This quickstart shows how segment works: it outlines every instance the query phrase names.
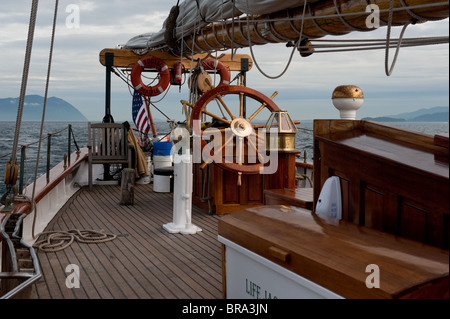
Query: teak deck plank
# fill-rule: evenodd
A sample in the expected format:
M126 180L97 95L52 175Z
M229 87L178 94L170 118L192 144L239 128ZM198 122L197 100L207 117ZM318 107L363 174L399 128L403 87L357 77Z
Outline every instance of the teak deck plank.
M99 261L91 266L96 269L99 276L104 282L104 287L110 288L111 295L116 298L135 297L134 291L129 287L129 283L123 279L120 272L118 272L114 264L114 260L111 255L109 258L104 254L109 250L108 245L86 245L86 248L79 247L82 252L86 255L86 259L93 261ZM83 229L76 226L75 221L71 220L74 216L68 215L67 229L75 228L76 229ZM105 274L112 274L114 273L120 274L112 279ZM119 292L115 295L111 290ZM95 230L100 228L91 228ZM83 262L78 265L83 265ZM81 246L78 243L77 246ZM69 223L72 222L72 225Z
M159 232L157 232L153 235L155 235L154 240L155 240L162 246L168 245L160 239ZM177 252L173 251L172 252L173 255L174 253L174 257L181 259L184 257L181 255L175 254ZM142 221L141 225L144 226L149 227L146 229L151 229L150 225L143 222L145 221L141 220ZM165 260L163 259L167 257L163 255L162 255L160 255L160 259ZM184 270L186 271L185 266L183 263L182 265L180 265L183 269ZM153 253L158 254L158 250ZM139 225L135 225L135 227L139 227ZM174 262L176 262L176 258L175 258L174 258ZM189 287L185 287L185 289L189 289ZM145 231L143 228L142 231ZM170 259L172 259L171 257ZM161 224L162 226L162 223ZM169 256L170 258L170 255Z
M135 202L133 206L120 206L120 186L96 186L90 191L86 188L82 189L70 199L45 230L60 230L81 229L103 230L118 236L114 241L97 244L82 244L75 242L65 250L53 253L47 253L37 250L44 277L33 286L33 297L45 299L77 298L110 299L138 299L151 298L155 299L222 298L221 244L217 239L217 224L220 217L216 215L212 216L197 207L192 207L192 222L203 230L195 235L170 234L163 229L162 225L173 221L173 194L154 193L151 185L138 185L135 189ZM80 289L67 289L65 282L68 275L65 271L70 263L80 266Z
M140 280L144 280L145 276L150 277L146 280L151 280L152 286L154 286L153 284L158 281L157 277L150 273L145 274L140 270L152 265L148 258L143 258L144 254L143 252L139 250L139 254L134 253L136 249L132 242L125 237L124 238L123 243L126 249L119 249L119 247L113 250L116 257L119 258L119 255L122 255L124 260L125 260L125 264L129 263L128 267L134 268L134 276ZM160 285L156 287L151 288L156 292L152 294L148 293L149 296L153 297L157 297L161 298L162 296L158 291L166 288ZM128 234L123 234L120 229L114 228L114 231L122 236L128 236ZM120 225L121 221L116 219L113 221ZM107 216L100 216L104 219L107 220Z
M107 254L109 254L109 258L111 259L111 263L116 267L110 271L116 272L121 275L120 268L131 267L135 265L129 262L129 258L133 258L133 256L128 254L127 256L123 256L125 251L122 251L118 245L113 245L116 247L109 247ZM135 286L136 282L135 278L128 275L124 282L119 285L124 288L132 282L134 287L140 290L139 285ZM123 244L127 244L126 249L128 251L133 251L133 246L129 245L128 241L123 241ZM134 271L136 271L135 276L141 275L136 267L133 267ZM92 220L96 223L94 227L98 229L100 221ZM119 233L120 235L120 230L113 230L114 233ZM100 216L106 220L108 216ZM129 293L127 293L127 297L131 297ZM85 221L87 221L86 216L84 216ZM141 291L140 294L144 293L144 291ZM119 225L121 221L117 221ZM125 273L124 276L125 276L129 273ZM92 198L88 199L92 201ZM103 211L100 212L103 213ZM113 218L115 217L111 216Z

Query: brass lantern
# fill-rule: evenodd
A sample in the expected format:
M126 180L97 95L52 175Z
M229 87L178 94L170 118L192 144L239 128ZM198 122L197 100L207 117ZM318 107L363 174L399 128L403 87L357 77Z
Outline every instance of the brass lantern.
M267 122L265 126L266 132L266 147L268 150L287 151L295 151L295 139L298 129L295 124L288 112L284 110L277 110L273 111Z

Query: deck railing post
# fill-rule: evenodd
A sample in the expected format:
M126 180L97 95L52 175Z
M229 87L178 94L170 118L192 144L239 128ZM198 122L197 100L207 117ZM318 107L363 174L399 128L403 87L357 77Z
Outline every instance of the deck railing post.
M50 174L51 156L51 134L48 134L47 151L47 162L46 175L47 181L48 183L50 178Z
M25 165L24 165L26 157L26 145L22 145L21 148L21 154L20 167L20 171L19 190L19 194L22 194L23 190L24 180L24 169Z
M68 126L68 166L72 165L71 164L71 138L72 130L72 126L70 123Z

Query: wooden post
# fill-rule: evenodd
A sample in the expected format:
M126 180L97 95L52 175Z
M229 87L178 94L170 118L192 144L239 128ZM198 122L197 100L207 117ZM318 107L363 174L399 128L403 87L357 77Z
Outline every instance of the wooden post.
M135 170L131 168L125 168L127 169L123 169L122 173L121 188L121 200L120 204L123 205L134 205L134 198L135 176Z
M112 66L114 66L114 53L108 52L105 55L106 77L105 101L105 115L103 119L103 123L114 123L113 116L112 118L111 111L111 78Z

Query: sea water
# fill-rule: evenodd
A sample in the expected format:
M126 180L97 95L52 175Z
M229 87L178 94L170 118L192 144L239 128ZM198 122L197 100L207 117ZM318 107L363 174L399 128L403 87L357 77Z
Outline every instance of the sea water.
M68 127L69 123L61 122L47 122L44 127L43 131L39 163L38 177L45 174L47 161L48 134L61 132L51 136L51 147L50 166L53 167L64 159L64 155L68 150ZM24 181L25 187L34 181L36 162L36 157L38 153L40 129L40 122L22 122L19 138L19 143L17 157L19 162L21 158L21 147L25 146L26 153L24 172ZM15 122L10 122L0 121L0 197L4 194L6 189L4 184L5 164L10 160L12 151L15 132ZM307 161L313 162L313 121L308 121L298 125L299 130L296 137L296 149L302 151L301 158L306 154ZM433 135L449 132L449 122L396 122L388 125ZM81 148L86 147L88 138L87 131L87 122L76 122L71 123L74 137L71 144L71 152L76 151L75 142ZM155 124L159 136L163 135L170 131L168 122L159 122Z

